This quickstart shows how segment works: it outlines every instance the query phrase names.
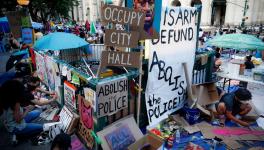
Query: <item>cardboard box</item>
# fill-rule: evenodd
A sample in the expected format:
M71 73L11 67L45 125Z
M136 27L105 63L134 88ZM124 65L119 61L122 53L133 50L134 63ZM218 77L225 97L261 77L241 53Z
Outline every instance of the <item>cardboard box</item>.
M163 142L163 141L156 137L150 134L146 134L146 135L137 141L133 144L128 147L128 150L141 150L141 149L145 147L143 146L150 145L144 148L146 149L143 150L156 150L160 148L162 146Z
M197 103L203 106L214 103L218 101L219 101L219 97L217 89L215 84L213 83L204 83L206 84L195 85L191 88L193 88L193 94L197 96Z
M117 121L111 124L105 128L101 131L97 132L98 137L102 140L102 144L101 145L103 150L114 150L125 149L129 146L142 138L143 136L142 132L141 132L136 123L134 119L133 115L130 115Z

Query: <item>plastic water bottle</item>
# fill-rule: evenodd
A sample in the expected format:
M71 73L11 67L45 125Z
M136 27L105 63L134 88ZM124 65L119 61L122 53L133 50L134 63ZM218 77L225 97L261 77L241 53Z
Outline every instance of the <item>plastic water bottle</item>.
M178 129L176 132L176 138L175 139L176 143L180 143L180 131Z

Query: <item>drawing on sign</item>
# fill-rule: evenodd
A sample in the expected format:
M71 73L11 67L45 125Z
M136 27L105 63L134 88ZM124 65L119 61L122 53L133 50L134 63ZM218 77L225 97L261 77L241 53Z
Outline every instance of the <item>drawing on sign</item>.
M102 83L97 84L96 88L97 98L98 98L97 113L98 118L101 117L108 115L111 115L119 111L120 110L128 107L128 81L126 77L122 77L122 78L115 79L108 82Z
M78 133L79 133L81 137L85 142L88 148L89 147L91 149L93 148L94 140L92 136L93 124L94 126L93 122L92 107L88 106L85 103L85 98L80 95L78 95L79 111L81 115L81 117L79 127Z
M37 74L37 75L41 80L42 81L46 84L48 84L47 74L45 69L46 69L44 58L43 56L35 51L33 52L35 52L36 66L37 72L36 70Z
M54 61L51 57L47 56L43 57L45 58L46 69L48 82L49 87L51 91L54 91L55 89L55 79L57 75L56 73L57 63L55 62Z
M66 106L68 106L73 109L76 109L76 102L75 93L77 89L76 88L76 87L67 81L65 81L64 84L64 102Z
M71 136L71 149L74 150L86 150L86 149L82 143L76 135L75 134Z
M106 140L111 150L123 150L127 149L128 146L135 142L135 139L133 135L128 126L129 125L124 125L122 126L121 126L112 132L107 134L105 137Z
M160 24L160 17L161 11L160 13L162 2L163 1L155 0L144 0L140 1L136 0L129 0L127 1L128 7L134 8L134 10L142 11L146 14L144 20L144 28L145 29L139 28L143 30L140 31L140 40L147 39L157 39L159 35ZM137 28L132 27L132 30L137 30ZM134 5L129 5L132 4Z
M160 27L160 37L156 40L153 39L150 45L150 50L149 69L148 78L145 97L146 99L146 105L149 122L150 125L154 125L167 117L171 113L183 107L186 97L186 80L183 68L182 63L186 62L188 70L189 78L191 79L192 70L193 68L196 42L196 24L195 26L196 8L172 7L163 7L162 9Z
M85 99L81 98L83 99L79 98L78 105L79 103L79 110L81 118L81 120L87 129L93 129L93 111L91 106L87 103Z
M23 28L22 31L22 39L23 43L28 44L33 44L33 32L31 28Z
M139 34L138 32L130 32L118 30L106 29L105 32L105 45L108 45L113 46L111 45L122 47L127 47L134 48L138 46L138 42Z
M101 65L102 67L107 66L117 66L132 67L139 68L140 66L140 52L125 52L107 51L102 51L101 60Z
M84 88L84 92L85 100L90 103L90 104L93 108L93 109L96 113L96 92L90 88Z

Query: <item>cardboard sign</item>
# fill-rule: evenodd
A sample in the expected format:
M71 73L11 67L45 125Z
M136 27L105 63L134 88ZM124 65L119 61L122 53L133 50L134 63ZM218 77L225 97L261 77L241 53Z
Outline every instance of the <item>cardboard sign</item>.
M8 21L8 22L10 26L11 31L15 39L16 38L20 38L21 36L21 20L22 12L18 11L10 11L12 12L7 12L6 14Z
M135 139L133 135L128 126L129 125L125 125L121 126L112 132L106 135L105 138L107 142L110 147L111 150L123 150L127 148L130 145L135 142Z
M87 146L88 147L92 149L94 142L94 140L92 136L91 131L92 131L94 127L93 116L93 112L92 108L89 104L85 99L85 98L79 95L78 96L79 109L80 117L80 121L79 128L78 132L81 137L85 142Z
M197 29L195 24L196 14L196 9L188 7L163 7L162 9L160 25L160 35L159 39L152 40L150 44L150 54L148 74L148 78L145 97L146 99L146 105L149 122L150 125L154 125L166 118L170 114L183 107L186 97L186 89L187 85L184 70L182 63L186 62L188 70L189 78L190 80L191 78L194 62Z
M46 84L48 84L47 74L45 64L44 57L40 54L38 52L34 51L35 52L36 66L37 72L36 70L37 74L37 75L41 80L42 81Z
M82 88L84 89L84 93L85 99L93 108L93 109L96 113L96 108L97 110L96 105L97 107L96 102L96 92L90 88Z
M128 148L128 146L142 138L143 136L142 132L141 132L136 123L133 117L133 115L131 115L112 123L112 124L101 131L99 132L97 132L97 134L102 141L102 148L106 150L123 150Z
M108 51L102 51L101 58L101 65L102 67L107 66L119 66L130 67L139 68L140 66L140 52L126 52Z
M33 44L33 30L30 28L23 28L22 31L22 41L26 44Z
M45 61L46 70L48 82L48 84L50 91L55 91L55 86L56 88L55 82L57 74L57 72L58 64L50 57L45 55L44 59Z
M80 140L76 135L77 134L75 134L71 136L71 149L74 150L87 150L83 144Z
M70 134L72 134L77 125L79 121L79 116L76 114L72 112L65 106L64 106L61 111L59 115L60 117L60 121L62 124L62 129L65 133Z
M77 89L76 88L76 87L67 81L65 81L64 84L64 101L65 105L73 109L76 109L76 100L75 93Z
M105 32L105 45L113 46L126 47L134 48L138 46L138 42L139 34L138 32L129 32L118 30L112 30L106 29Z
M142 12L144 11L135 11L131 9L123 7L111 5L102 5L101 13L101 17L104 22L109 22L117 24L128 25L132 27L132 26L140 28L143 28L145 16L146 15Z
M126 77L121 77L123 78L119 78L109 81L110 82L101 83L97 84L96 89L97 99L98 97L97 103L98 101L97 110L97 117L99 118L104 116L111 115L123 109L128 107L128 81Z

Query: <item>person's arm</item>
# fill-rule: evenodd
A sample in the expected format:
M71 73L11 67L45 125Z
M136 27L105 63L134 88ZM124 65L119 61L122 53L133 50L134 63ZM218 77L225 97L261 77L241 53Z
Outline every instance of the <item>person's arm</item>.
M17 123L20 123L31 109L31 107L26 107L25 111L22 113L20 111L20 107L21 109L20 104L21 103L16 103L14 109L14 113L13 114L14 118Z
M35 99L30 102L34 103L36 105L42 106L45 105L49 104L53 102L57 99L57 95L55 95L57 94L53 95L51 99L47 100L45 99L41 99L37 100Z
M37 91L50 95L54 95L55 93L56 92L52 92L44 90L43 89L38 87L39 88L36 88Z
M249 126L249 124L248 123L236 118L235 115L234 117L231 111L226 111L226 114L227 118L243 126Z

